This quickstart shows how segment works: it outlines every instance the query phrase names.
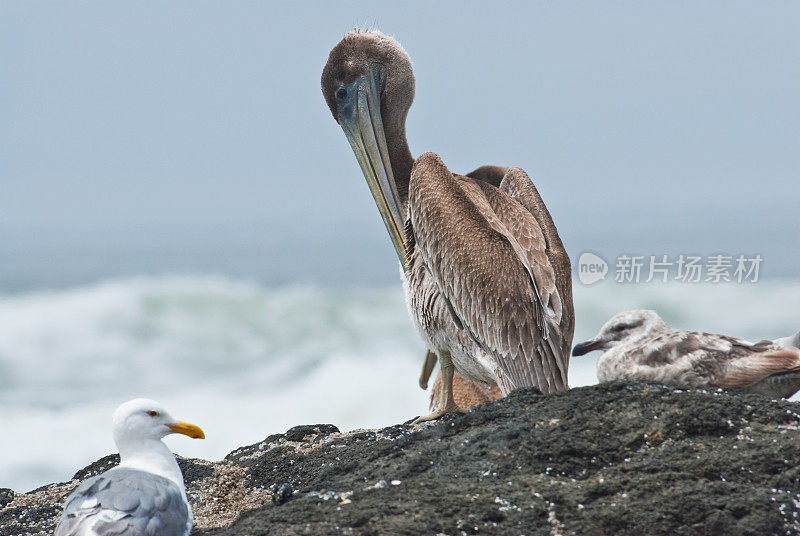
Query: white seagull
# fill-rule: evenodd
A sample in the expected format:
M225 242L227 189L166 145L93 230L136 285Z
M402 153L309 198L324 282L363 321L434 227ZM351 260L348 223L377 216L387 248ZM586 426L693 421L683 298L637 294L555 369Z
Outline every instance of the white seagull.
M723 387L758 393L775 398L788 398L800 389L800 349L790 345L766 340L755 343L723 335L677 330L670 327L652 310L634 310L619 313L606 323L595 338L575 346L571 355L580 356L595 350L604 350L597 363L597 375L601 382L630 379L653 381L681 387Z
M187 497L182 473L173 454L160 439L173 432L201 439L206 436L198 426L175 420L158 402L146 399L134 399L119 406L113 416L113 435L121 460L118 466L82 482L66 500L63 513L55 532L55 536L188 536L192 526L192 513Z

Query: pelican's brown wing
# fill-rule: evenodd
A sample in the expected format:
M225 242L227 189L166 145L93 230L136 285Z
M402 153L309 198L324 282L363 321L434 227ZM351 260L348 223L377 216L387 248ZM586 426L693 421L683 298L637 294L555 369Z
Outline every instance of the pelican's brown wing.
M485 182L496 187L500 187L501 182L509 169L506 167L494 165L484 165L466 174L467 177Z
M565 359L560 356L561 337L558 318L554 309L559 300L554 271L545 253L546 244L542 230L531 214L507 194L487 184L451 174L437 155L425 152L415 163L409 187L409 216L414 235L416 253L426 265L453 315L456 326L466 331L482 349L495 358L501 373L502 389L506 392L517 387L534 386L547 393L567 388Z
M567 370L574 332L575 321L572 297L571 276L571 263L551 216L535 186L525 171L515 166L507 170L499 186L501 190L507 193L525 208L536 220L543 231L546 243L546 248L545 252L554 270L558 295L560 299L562 311L560 323L562 338L561 355L565 361L563 370Z
M478 183L493 211L505 226L524 252L524 261L532 274L538 288L541 302L545 309L552 312L549 324L549 336L540 341L536 350L544 362L557 362L561 383L566 389L571 340L565 345L562 327L564 314L561 295L558 288L555 270L546 252L547 244L543 231L534 215L506 193L485 183ZM511 176L507 174L501 185Z

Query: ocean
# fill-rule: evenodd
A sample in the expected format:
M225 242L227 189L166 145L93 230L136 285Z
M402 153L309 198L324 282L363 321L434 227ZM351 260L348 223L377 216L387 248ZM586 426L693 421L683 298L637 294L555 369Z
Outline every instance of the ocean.
M184 456L219 459L238 446L253 443L297 424L333 423L343 430L384 426L407 420L427 410L427 394L416 385L425 351L408 318L400 283L347 288L318 284L268 284L249 279L208 275L179 274L108 278L96 282L48 289L17 289L0 294L0 423L0 486L25 491L53 481L68 480L77 469L115 450L110 433L110 415L118 404L133 397L151 397L163 403L175 417L202 426L208 439L197 441L180 436L166 438L172 450ZM800 281L773 279L747 284L624 284L607 281L589 287L574 282L577 323L575 342L590 338L611 315L624 309L653 308L675 327L724 333L751 339L783 337L800 329ZM595 353L571 361L570 382L573 387L595 383Z

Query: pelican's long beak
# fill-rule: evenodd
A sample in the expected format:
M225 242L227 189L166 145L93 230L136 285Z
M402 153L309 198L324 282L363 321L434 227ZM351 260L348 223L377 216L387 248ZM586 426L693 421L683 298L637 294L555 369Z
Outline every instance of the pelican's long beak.
M600 350L605 348L605 342L601 340L591 339L591 340L580 343L574 346L572 352L572 356L581 356L595 350Z
M390 236L401 263L405 270L407 252L404 229L405 219L399 207L399 199L391 166L382 120L380 94L380 68L377 67L345 87L347 95L338 105L339 121L358 161Z
M182 434L194 439L204 439L205 437L204 433L201 428L195 425L188 423L179 421L179 422L173 424L167 425L172 433L177 433Z

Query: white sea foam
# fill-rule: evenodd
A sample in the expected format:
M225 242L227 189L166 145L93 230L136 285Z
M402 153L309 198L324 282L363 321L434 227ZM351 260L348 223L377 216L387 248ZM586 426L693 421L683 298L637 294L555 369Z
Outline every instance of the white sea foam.
M416 385L425 349L408 321L399 284L385 289L327 290L311 287L268 288L255 283L215 277L177 276L115 280L67 290L0 296L0 431L0 486L23 490L56 480L67 480L76 470L115 449L110 437L110 414L120 402L142 395L163 402L176 416L204 427L206 441L171 436L167 441L178 454L217 460L232 450L298 424L332 422L344 430L400 423L427 410L427 396ZM575 342L590 338L609 317L623 309L654 308L675 327L725 333L753 339L780 337L800 330L800 282L763 281L755 285L619 285L607 282L590 288L575 284L577 323ZM595 383L594 356L573 359L569 378L573 386Z

